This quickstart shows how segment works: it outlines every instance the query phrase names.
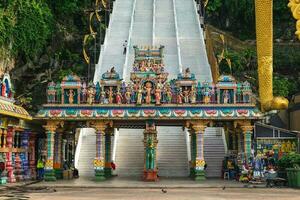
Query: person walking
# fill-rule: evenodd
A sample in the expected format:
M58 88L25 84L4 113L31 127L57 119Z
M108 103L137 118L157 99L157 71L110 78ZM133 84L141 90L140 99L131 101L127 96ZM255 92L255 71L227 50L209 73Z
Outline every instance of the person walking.
M126 39L125 42L123 44L123 55L126 55L128 42L127 41Z

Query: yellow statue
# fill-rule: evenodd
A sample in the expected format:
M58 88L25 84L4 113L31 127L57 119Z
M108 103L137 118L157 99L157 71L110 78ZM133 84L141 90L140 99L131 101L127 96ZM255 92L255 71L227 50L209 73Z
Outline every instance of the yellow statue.
M261 107L262 111L276 110L281 109L286 109L288 106L288 100L283 97L273 97L273 80L272 82L273 76L273 0L255 0L256 22L257 51L258 61L258 70L259 92ZM294 1L300 1L296 0Z
M297 20L296 25L296 33L295 33L298 37L299 41L300 39L300 1L298 0L289 0L289 4L288 5L291 9L291 11L293 15L293 17Z

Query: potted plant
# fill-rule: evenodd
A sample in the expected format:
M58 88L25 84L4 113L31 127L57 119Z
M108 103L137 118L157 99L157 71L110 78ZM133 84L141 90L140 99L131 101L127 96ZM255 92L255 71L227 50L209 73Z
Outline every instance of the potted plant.
M292 152L284 156L278 161L278 165L279 169L285 169L287 173L287 177L289 186L291 187L295 187L300 188L300 154Z

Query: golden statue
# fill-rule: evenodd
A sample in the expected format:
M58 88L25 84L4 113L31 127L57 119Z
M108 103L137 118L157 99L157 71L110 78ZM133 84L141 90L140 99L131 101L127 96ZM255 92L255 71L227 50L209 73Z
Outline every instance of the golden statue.
M289 0L288 8L289 6L290 8L294 18L297 20L296 25L296 30L295 34L297 35L299 40L300 40L300 1L298 0Z
M257 51L258 61L258 73L259 89L259 93L261 105L261 110L264 111L283 109L286 109L288 106L288 100L283 97L273 97L273 80L272 82L273 76L273 0L255 0L256 22Z

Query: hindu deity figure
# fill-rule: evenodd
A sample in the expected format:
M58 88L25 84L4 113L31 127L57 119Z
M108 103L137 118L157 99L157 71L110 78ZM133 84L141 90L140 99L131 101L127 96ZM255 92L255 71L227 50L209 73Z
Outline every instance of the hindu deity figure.
M146 83L144 88L145 88L146 95L145 100L146 104L150 104L151 103L151 99L152 87L152 83L150 82L148 82Z
M144 60L142 61L141 62L139 68L139 69L141 72L145 72L147 69L146 65Z
M152 64L150 58L147 62L146 67L146 71L152 71Z
M252 92L250 84L248 81L245 81L245 83L244 81L242 85L243 89L242 88L243 102L245 103L250 103L251 101L251 96Z
M190 102L193 104L197 103L196 102L196 91L193 85L192 87L189 95L190 97Z
M101 94L101 87L99 82L97 82L95 86L96 93L95 97L95 101L98 103L99 103Z
M141 105L142 104L143 92L142 88L140 87L137 92L137 99L136 104Z
M60 83L57 83L55 87L56 93L56 100L59 104L61 102L62 96L62 92Z
M56 90L55 89L55 84L53 81L49 83L48 86L47 93L48 99L48 103L55 103Z
M84 102L84 104L87 100L87 87L85 82L83 82L82 85L82 91L81 89L82 95L82 102Z
M191 78L191 73L189 68L186 68L183 74L183 78L186 79Z
M6 85L3 81L2 83L1 88L1 96L6 97L7 97L6 89Z
M173 94L170 87L167 87L166 90L166 101L168 104L172 102L172 98Z
M108 100L109 104L112 104L113 102L113 96L114 98L113 93L113 87L109 87L109 90L107 92L108 96Z
M209 104L210 102L210 93L211 95L210 91L209 84L208 82L204 82L203 85L203 92L202 90L203 96L203 101L205 104Z
M184 103L189 103L189 98L190 94L189 96L189 91L187 87L186 86L183 92Z
M230 95L228 90L224 90L223 95L223 103L226 104L230 103Z
M102 88L102 89L100 93L100 103L103 104L105 103L106 97L106 93L103 87Z
M125 96L126 104L130 104L131 102L131 92L130 87L127 87L126 89Z
M154 148L153 139L149 137L147 141L146 156L146 169L154 169L155 150Z
M94 102L96 92L94 87L92 86L91 85L88 89L87 94L87 100L88 104L93 104Z
M183 94L181 88L178 92L177 97L176 95L176 100L178 104L182 104L182 102Z
M69 102L69 104L73 104L74 103L74 99L75 93L73 89L70 89L68 93L67 94Z
M122 103L122 99L123 99L122 95L120 91L120 89L118 89L116 95L116 102L117 104L121 104Z
M157 105L161 104L161 90L159 86L158 84L155 90L155 100Z
M216 101L216 88L214 83L212 83L210 93L210 97L211 101L209 102L215 103Z
M237 83L237 88L236 93L237 103L241 103L242 101L242 84L241 83Z
M202 97L202 86L200 82L198 82L196 88L196 101L201 102L203 100Z

